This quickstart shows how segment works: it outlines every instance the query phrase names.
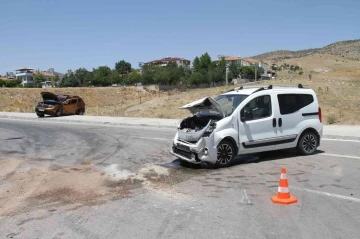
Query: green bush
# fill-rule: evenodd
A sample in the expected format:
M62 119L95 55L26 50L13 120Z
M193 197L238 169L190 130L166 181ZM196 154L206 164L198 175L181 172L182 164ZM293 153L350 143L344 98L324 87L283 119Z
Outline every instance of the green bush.
M337 122L337 118L336 115L332 114L327 116L327 120L328 124L333 124Z
M3 87L4 86L10 88L12 88L20 86L22 81L20 80L5 80L4 83Z

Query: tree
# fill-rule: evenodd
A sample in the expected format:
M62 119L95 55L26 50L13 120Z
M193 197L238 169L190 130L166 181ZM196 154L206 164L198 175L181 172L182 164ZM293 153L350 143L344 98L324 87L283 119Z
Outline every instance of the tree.
M78 80L79 80L80 86L87 86L90 81L91 83L92 79L92 72L90 72L86 69L84 68L80 68L76 70L75 69L75 74Z
M115 68L118 73L122 75L126 75L126 74L130 73L132 68L130 63L123 60L120 61L116 63L115 64Z
M0 87L19 87L21 85L22 81L18 79L14 80L0 80Z
M141 81L141 76L138 72L134 71L132 72L126 76L126 82L132 85L136 83L140 83Z
M108 86L112 84L110 77L112 72L112 70L107 66L100 66L100 67L93 69L93 77L92 84L95 86Z
M202 84L203 83L211 83L212 85L216 85L214 84L222 82L225 80L225 75L222 69L218 67L217 68L213 68L208 71L207 76L207 81L203 80Z
M122 78L116 70L112 70L109 77L111 85L112 84L121 84L122 80Z
M199 57L195 56L197 57L194 58L193 65L194 72L199 72L201 67L200 65L200 61Z
M69 73L71 74L66 74L62 79L60 83L60 87L78 87L80 86L80 82L79 80L73 72Z
M154 78L154 76L156 72L158 69L158 67L150 65L143 65L142 70L142 72L141 79L140 79L142 84L153 84L155 83Z
M200 60L200 69L205 70L209 70L212 64L212 62L211 58L207 52L205 54L201 55Z
M240 70L241 66L240 63L236 62L232 61L229 67L229 78L230 80L238 78L238 77L240 74Z
M278 71L279 70L277 66L274 64L272 64L271 69L271 70L276 71Z
M204 75L199 72L195 72L193 73L192 73L188 80L188 84L193 85L197 85L197 86L203 83L204 81L204 77L205 79Z
M46 80L46 79L44 75L40 72L38 70L38 72L34 74L34 78L36 86L39 87L41 86L41 82L47 81Z
M264 68L260 67L259 66L255 64L256 65L248 66L241 66L240 69L240 74L242 78L249 79L254 79L256 80L260 78L264 73ZM255 68L256 70L256 78L255 75Z
M159 84L168 84L170 81L170 71L164 68L161 68L155 72L154 77L154 81Z

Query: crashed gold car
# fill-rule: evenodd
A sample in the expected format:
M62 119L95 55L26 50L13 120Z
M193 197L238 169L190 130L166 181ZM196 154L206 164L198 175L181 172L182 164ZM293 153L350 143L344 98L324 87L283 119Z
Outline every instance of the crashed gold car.
M35 108L35 112L38 117L43 117L46 115L54 116L58 117L62 115L83 115L85 112L85 103L82 98L78 96L59 94L58 95L50 92L41 92L43 100L42 102L38 102Z

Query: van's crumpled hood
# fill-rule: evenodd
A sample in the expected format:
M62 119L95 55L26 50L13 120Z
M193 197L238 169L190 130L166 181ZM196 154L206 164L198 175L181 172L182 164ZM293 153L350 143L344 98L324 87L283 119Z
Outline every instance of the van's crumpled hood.
M206 97L201 99L185 105L179 108L182 109L188 109L192 114L196 114L198 112L205 110L210 110L218 112L223 115L224 115L224 111L220 105L213 99L210 97Z
M41 92L41 93L43 100L43 101L47 101L50 100L58 102L59 100L57 96L58 95L53 94L55 93L47 92Z

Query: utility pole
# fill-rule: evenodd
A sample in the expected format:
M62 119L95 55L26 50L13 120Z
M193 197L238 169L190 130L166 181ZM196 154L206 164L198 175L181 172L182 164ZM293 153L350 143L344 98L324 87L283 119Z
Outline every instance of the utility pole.
M257 71L256 62L255 65L255 81L257 81Z
M228 86L228 74L229 70L228 66L226 66L226 86Z

